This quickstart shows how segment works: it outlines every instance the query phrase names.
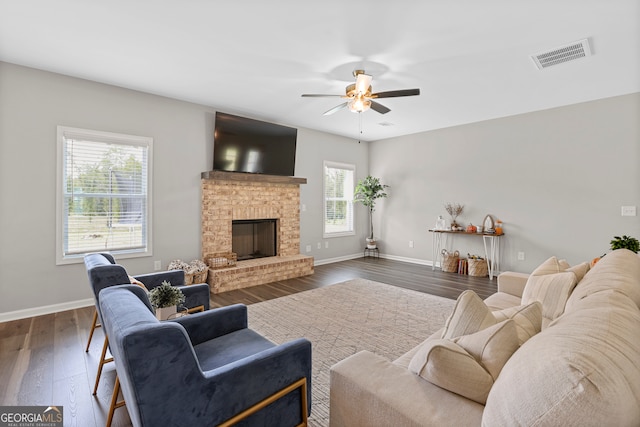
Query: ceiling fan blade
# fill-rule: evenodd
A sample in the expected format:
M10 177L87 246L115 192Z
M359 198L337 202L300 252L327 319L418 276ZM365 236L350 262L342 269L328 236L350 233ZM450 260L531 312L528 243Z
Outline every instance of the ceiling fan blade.
M411 96L420 95L420 89L407 89L403 90L399 90L380 92L372 94L370 98L383 98L398 97Z
M305 97L344 97L344 95L325 94L303 94L300 96Z
M390 109L383 105L374 101L370 101L371 103L370 108L377 112L381 114L385 114L391 111Z
M325 115L330 115L338 111L347 107L348 103L349 102L345 102L332 108L324 113L322 114Z
M372 77L371 75L363 74L358 74L356 80L355 88L357 93L366 93L371 85Z

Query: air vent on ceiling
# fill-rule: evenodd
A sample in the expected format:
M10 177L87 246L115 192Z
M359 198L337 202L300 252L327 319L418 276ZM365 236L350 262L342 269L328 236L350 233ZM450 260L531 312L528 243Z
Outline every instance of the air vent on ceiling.
M551 50L532 55L531 57L535 64L540 70L556 65L588 56L591 56L591 52L588 39L583 39Z

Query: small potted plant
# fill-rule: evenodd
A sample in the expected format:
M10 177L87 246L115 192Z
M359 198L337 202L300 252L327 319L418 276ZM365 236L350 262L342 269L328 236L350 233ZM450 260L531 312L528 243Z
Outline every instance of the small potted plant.
M177 310L177 305L184 303L185 297L180 289L171 285L171 283L167 281L163 281L161 285L152 289L149 293L150 301L156 312L156 317L160 320L166 320L171 316L176 314Z
M618 236L614 236L613 240L611 240L610 245L611 250L622 249L627 249L632 251L637 254L640 250L640 242L635 238L629 236L623 235L622 237Z
M373 212L375 208L376 199L388 197L384 190L389 186L380 183L380 179L368 175L365 179L359 181L355 189L354 196L354 201L361 203L368 208L369 212L370 230L369 236L366 240L368 249L375 249L377 246L374 238L373 221Z

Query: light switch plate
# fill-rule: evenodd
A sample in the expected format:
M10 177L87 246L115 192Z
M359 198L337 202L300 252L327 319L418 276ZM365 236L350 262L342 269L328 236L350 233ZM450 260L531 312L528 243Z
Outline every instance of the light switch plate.
M624 216L635 216L637 215L637 211L636 206L622 206L621 209L621 215Z

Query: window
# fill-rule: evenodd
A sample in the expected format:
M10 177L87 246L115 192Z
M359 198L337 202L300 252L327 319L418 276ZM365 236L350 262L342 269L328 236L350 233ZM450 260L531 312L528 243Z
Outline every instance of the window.
M77 262L88 252L106 251L126 257L145 256L151 255L151 228L150 219L152 138L126 135L58 126L58 135L57 255L57 264Z
M353 165L330 162L326 161L324 164L324 237L330 237L350 235L354 235L353 195L354 191L354 184L355 166Z

